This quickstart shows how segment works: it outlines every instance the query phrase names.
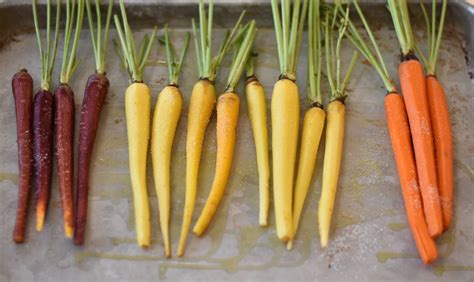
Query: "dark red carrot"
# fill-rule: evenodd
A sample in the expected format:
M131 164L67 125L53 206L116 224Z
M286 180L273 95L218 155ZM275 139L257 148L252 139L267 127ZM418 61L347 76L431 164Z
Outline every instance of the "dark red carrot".
M111 17L113 5L113 0L109 0L107 15L104 28L102 28L101 14L100 7L96 6L97 26L100 32L95 32L95 28L90 1L86 1L86 6L88 18L96 64L96 74L89 76L85 90L81 111L80 122L78 156L78 176L76 200L76 211L74 241L76 245L84 245L88 208L89 181L90 175L90 164L100 116L109 88L109 81L106 76L105 59Z
M56 90L54 95L55 107L55 137L57 160L58 177L59 181L58 184L63 212L64 224L64 230L67 237L72 238L74 229L73 206L73 171L74 173L73 156L74 124L75 116L74 93L68 84L61 84Z
M106 75L97 73L90 76L87 82L81 111L79 137L78 160L78 173L76 201L76 219L75 223L76 227L74 235L74 243L81 246L85 240L85 230L87 218L90 169L90 165L93 148L102 107L104 103L109 87L109 82Z
M52 178L52 166L53 144L53 111L54 103L53 94L47 90L41 90L35 94L33 109L33 124L34 146L34 160L35 176L34 180L35 194L36 222L36 227L37 231L41 231L43 227L49 200L49 196Z
M55 92L55 134L58 175L58 183L63 213L64 227L65 236L72 239L74 232L74 209L73 192L74 158L74 135L75 113L74 93L68 83L78 64L76 56L77 47L82 27L82 22L84 11L84 1L78 1L76 9L74 1L66 0L66 24L64 34L64 43L63 54L60 78L60 85ZM74 21L76 24L73 37L73 29Z
M32 130L32 101L33 97L32 93L33 81L27 70L23 69L13 76L12 81L12 88L15 104L17 127L18 159L19 169L19 179L18 196L17 213L13 236L13 241L17 243L22 243L25 239L25 233L27 222L28 205L33 167Z
M60 17L60 1L57 2L54 40L50 41L51 32L50 28L51 24L51 2L48 0L47 11L47 41L46 48L43 49L39 27L36 6L36 1L33 1L33 13L36 32L41 59L41 90L36 93L33 104L33 135L34 143L33 147L34 157L34 168L35 172L34 177L35 196L36 226L37 231L41 231L43 227L48 205L52 174L53 135L53 117L54 101L52 93L50 91L51 76L54 68L57 48Z

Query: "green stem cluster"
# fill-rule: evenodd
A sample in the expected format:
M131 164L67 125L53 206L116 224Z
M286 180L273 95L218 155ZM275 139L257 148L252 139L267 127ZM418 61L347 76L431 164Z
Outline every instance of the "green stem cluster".
M408 9L408 5L406 0L387 0L387 6L389 11L391 15L394 26L401 48L402 56L412 55L414 54L415 46L412 29L411 28L410 18Z
M375 69L381 78L387 91L390 92L396 92L396 88L392 80L389 75L385 64L379 48L374 36L357 1L353 1L354 5L359 16L363 24L365 30L369 37L370 47L365 38L363 38L353 23L349 19L347 22L348 29L347 36L353 44L364 56ZM341 7L338 11L342 12Z
M41 88L44 90L50 90L51 79L54 68L56 57L58 41L59 36L58 35L60 20L60 5L61 1L58 0L56 4L56 12L55 27L54 38L51 43L51 0L47 0L47 13L46 36L46 45L44 50L43 48L42 41L40 32L39 27L39 23L37 9L37 0L33 0L32 4L34 23L35 29L41 61Z
M420 57L426 67L427 71L427 75L435 75L436 71L436 66L439 49L443 32L448 0L443 0L442 5L440 18L438 28L436 24L436 10L437 0L432 0L431 22L427 11L422 1L420 4L424 17L428 36L427 58L423 53L415 44L415 47Z
M358 52L354 51L351 61L346 71L343 79L342 80L341 59L341 50L342 40L346 34L348 28L349 16L349 6L344 11L338 2L331 11L326 12L325 17L324 24L326 64L328 80L331 90L330 100L344 100L346 96L345 91L347 87L355 65L358 56ZM337 28L337 36L335 36L334 32Z
M242 74L249 59L256 34L256 24L255 20L251 20L241 31L241 35L242 37L240 41L237 45L234 57L232 61L231 68L228 79L227 83L226 92L234 92L240 78Z
M322 54L320 14L321 10L320 0L313 0L309 2L308 23L308 91L308 98L312 104L316 103L317 104L322 105L321 85L321 76Z
M245 11L242 12L239 18L231 31L227 31L218 53L215 57L212 57L212 45L213 23L213 1L209 0L209 6L208 15L206 16L204 1L200 0L199 3L199 23L200 25L198 37L196 24L194 19L192 19L192 25L195 42L195 46L200 79L207 79L214 83L219 68L225 55L233 43L239 27L245 13Z
M76 4L75 0L66 0L66 23L64 35L64 39L63 54L60 78L60 84L67 84L70 78L74 72L77 68L79 62L76 57L77 46L79 41L82 27L83 16L84 12L84 0L78 0ZM73 33L74 22L76 23L75 32L73 37ZM76 16L73 15L77 12ZM72 44L70 43L72 38Z
M166 25L164 31L165 29L164 41L166 49L167 60L169 76L169 85L178 85L179 76L184 59L189 44L190 34L186 33L184 44L180 53L179 58L173 45L169 39L168 27Z
M140 46L139 52L137 52L136 46L132 31L128 23L124 1L125 0L120 0L120 7L122 19L122 24L118 16L119 15L114 15L114 19L122 49L119 55L124 66L129 74L131 82L142 82L143 72L147 62L154 41L156 36L157 28L155 27L151 36L145 35Z
M106 70L106 66L105 62L110 23L112 14L113 0L109 0L104 30L102 30L102 18L101 13L100 4L99 0L95 0L95 10L97 21L97 27L95 27L91 5L91 0L86 0L86 5L89 25L94 55L96 66L96 72L100 74L105 74Z
M280 14L280 10L278 6L278 0L272 0L271 2L277 43L280 66L280 71L282 76L295 81L296 75L296 68L297 64L305 20L308 7L308 0L303 0L302 6L300 0L294 0L292 8L291 0L281 0L281 17ZM292 14L290 17L291 11L292 9Z

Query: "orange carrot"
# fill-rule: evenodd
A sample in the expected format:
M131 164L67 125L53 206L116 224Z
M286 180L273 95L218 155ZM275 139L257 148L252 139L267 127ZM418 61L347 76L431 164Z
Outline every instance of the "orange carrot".
M444 230L448 229L451 223L453 214L453 149L448 106L443 88L436 76L436 64L443 31L448 0L443 0L442 3L440 17L438 25L436 25L436 9L437 4L434 0L432 6L431 20L423 4L420 3L425 20L427 32L427 48L426 56L417 47L417 51L426 68L426 87L428 102L433 130L438 184L443 220L443 224Z
M407 115L402 97L398 93L392 92L387 95L384 100L387 123L392 143L393 152L396 162L406 210L407 216L411 230L421 258L425 264L432 263L437 257L437 251L435 243L429 234L424 215L422 201L419 192L419 188L415 163L411 142L410 130L408 123Z
M438 255L435 243L429 231L423 208L423 204L417 177L417 169L411 140L409 123L407 114L403 99L398 93L393 81L389 75L376 41L358 4L354 0L354 5L363 23L365 30L369 37L372 48L368 46L367 39L362 37L355 26L349 20L348 27L349 30L348 37L376 70L383 82L388 94L384 100L387 123L391 139L393 152L395 158L401 186L408 222L420 256L422 260L425 264L429 264L436 260Z
M428 229L432 237L437 237L443 232L443 223L437 181L433 137L430 115L426 93L426 89L422 66L419 61L412 59L402 62L399 66L399 78L406 107L412 136L413 147L415 153L416 163L424 210Z
M432 121L436 159L438 183L444 230L448 229L451 223L453 214L453 148L449 113L444 90L442 86L435 76L427 76L426 82L428 101Z
M432 237L437 237L443 232L443 222L437 181L435 155L434 150L433 135L425 81L422 64L414 56L415 45L411 28L407 2L406 0L394 1L396 0L388 0L388 7L391 14L397 36L401 46L402 61L398 70L402 92L407 111L410 127L415 157L425 216L429 231Z

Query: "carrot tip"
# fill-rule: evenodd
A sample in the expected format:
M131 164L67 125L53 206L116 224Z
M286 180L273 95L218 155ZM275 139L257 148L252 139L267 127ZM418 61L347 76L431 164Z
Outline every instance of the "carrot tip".
M69 226L65 226L64 228L65 236L68 238L72 238L74 233L74 232L73 228Z

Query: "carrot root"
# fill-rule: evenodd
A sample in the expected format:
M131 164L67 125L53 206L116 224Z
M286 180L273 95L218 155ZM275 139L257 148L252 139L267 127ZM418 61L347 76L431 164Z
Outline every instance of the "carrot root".
M437 237L443 232L443 222L437 181L435 155L432 129L428 101L426 93L426 84L422 66L419 61L413 59L402 62L399 67L399 74L403 97L406 107L412 138L418 176L423 202L424 211L429 231L432 237Z
M433 76L427 76L426 82L428 101L433 129L434 142L436 158L438 184L440 200L442 210L444 230L447 230L451 224L453 215L453 155L452 134L448 107L444 90L437 78Z
M428 230L423 209L422 201L418 184L417 174L415 160L411 142L411 138L407 115L403 99L398 93L391 93L386 96L384 101L387 123L391 139L393 151L397 166L407 217L420 257L425 264L429 264L436 260L438 255L435 243Z

